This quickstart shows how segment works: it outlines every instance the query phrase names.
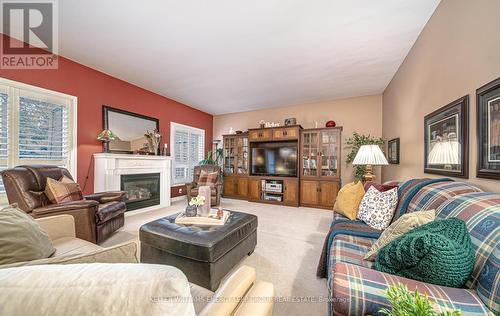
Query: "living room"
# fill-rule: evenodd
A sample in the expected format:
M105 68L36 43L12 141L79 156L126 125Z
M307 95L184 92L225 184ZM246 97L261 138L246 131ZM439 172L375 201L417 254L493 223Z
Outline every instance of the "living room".
M500 4L497 0L319 1L261 1L246 3L235 1L151 1L146 4L132 1L65 0L9 1L1 1L0 114L0 315L442 315L498 315L500 308L500 45L496 39L500 30Z

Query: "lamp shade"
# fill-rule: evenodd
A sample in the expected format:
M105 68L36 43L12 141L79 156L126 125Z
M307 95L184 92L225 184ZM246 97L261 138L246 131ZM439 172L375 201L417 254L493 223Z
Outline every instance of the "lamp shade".
M354 160L352 164L355 165L389 165L386 158L378 145L362 145L359 149Z
M97 140L104 141L109 141L116 140L117 138L117 137L113 132L108 129L104 129L97 137Z
M428 163L434 165L455 165L460 164L460 146L459 142L454 140L455 141L440 141L435 143L428 155Z

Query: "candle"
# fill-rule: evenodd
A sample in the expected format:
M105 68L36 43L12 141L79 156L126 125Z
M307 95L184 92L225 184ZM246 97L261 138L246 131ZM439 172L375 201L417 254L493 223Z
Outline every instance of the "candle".
M209 213L211 206L211 190L210 186L200 186L198 195L201 196L205 197L205 202L203 206L201 208L201 214L199 215L207 217L209 214Z

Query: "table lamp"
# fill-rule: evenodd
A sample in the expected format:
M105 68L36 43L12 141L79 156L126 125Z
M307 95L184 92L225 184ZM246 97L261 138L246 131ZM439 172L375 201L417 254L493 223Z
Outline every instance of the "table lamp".
M113 132L108 129L104 129L97 137L97 141L98 140L102 141L105 145L104 146L104 152L109 152L109 147L108 143L113 140L116 140L117 138L117 137Z
M356 155L352 164L355 165L366 165L366 172L363 177L363 181L374 181L375 177L373 173L373 165L389 165L386 158L378 145L362 145L359 149Z

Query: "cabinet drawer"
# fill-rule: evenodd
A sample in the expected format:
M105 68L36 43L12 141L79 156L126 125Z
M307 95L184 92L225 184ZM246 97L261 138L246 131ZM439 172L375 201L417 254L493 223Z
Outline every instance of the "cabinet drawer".
M281 128L273 129L273 139L278 140L298 139L299 132L298 128L292 128L294 127L290 128Z
M272 139L272 130L268 129L263 129L261 130L255 130L249 131L249 137L250 141L263 141Z

